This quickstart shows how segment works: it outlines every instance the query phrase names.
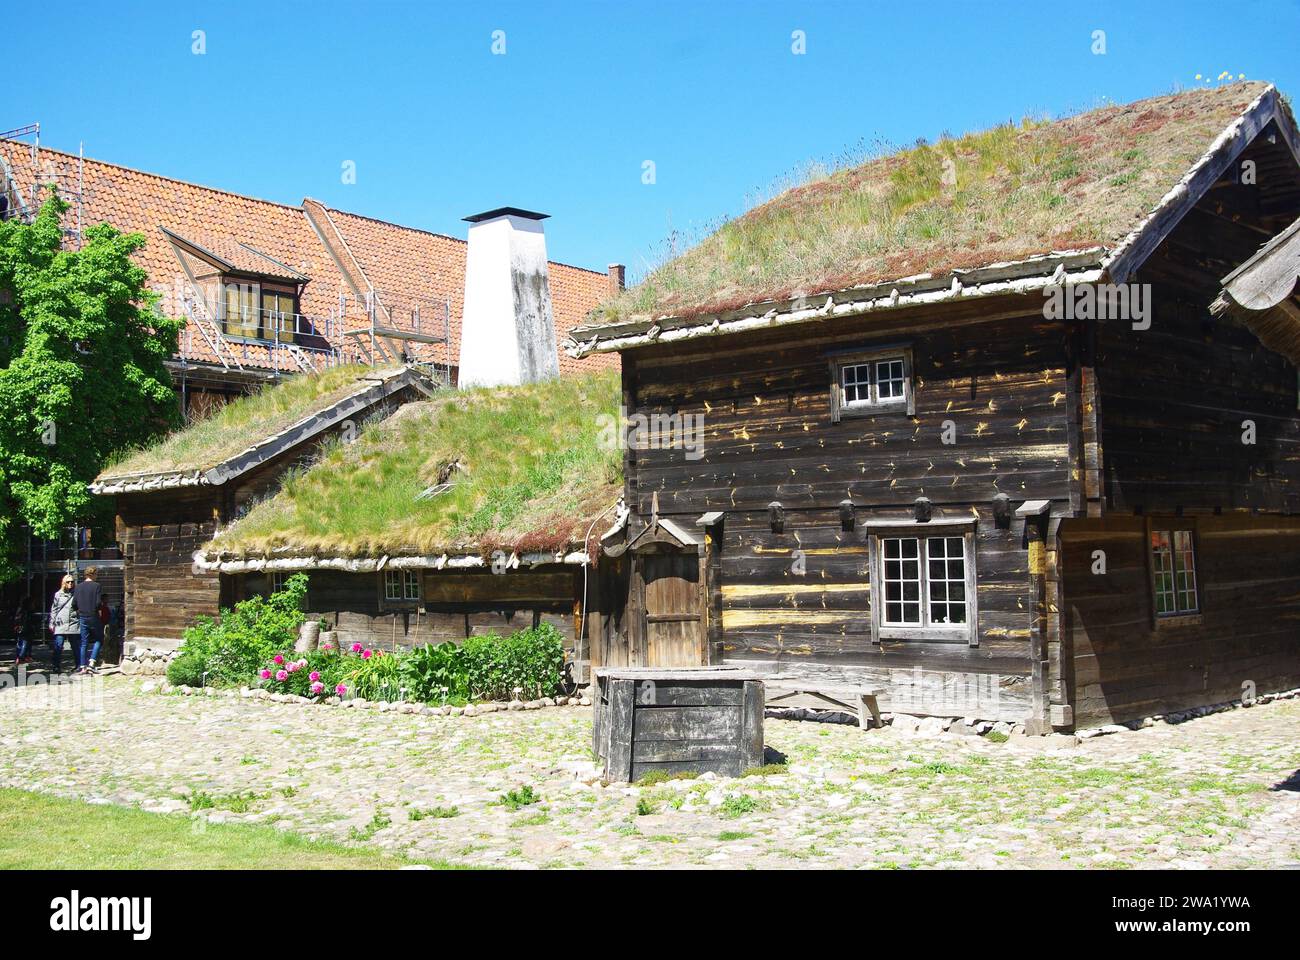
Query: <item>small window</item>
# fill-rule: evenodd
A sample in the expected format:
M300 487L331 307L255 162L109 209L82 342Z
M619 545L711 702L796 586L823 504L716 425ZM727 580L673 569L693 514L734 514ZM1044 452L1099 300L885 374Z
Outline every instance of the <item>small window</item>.
M228 336L255 339L261 337L259 284L227 282L223 286L222 310L223 332Z
M269 578L270 593L274 593L282 591L290 575L282 571L270 573Z
M419 571L389 570L384 572L384 599L389 602L416 601L420 599L420 578Z
M837 422L844 415L871 414L905 409L910 414L914 412L911 378L911 354L908 348L895 348L875 352L846 354L833 357L831 361L832 383L832 406L833 420Z
M1164 530L1152 529L1150 536L1154 602L1157 617L1169 617L1199 613L1199 608L1193 530Z

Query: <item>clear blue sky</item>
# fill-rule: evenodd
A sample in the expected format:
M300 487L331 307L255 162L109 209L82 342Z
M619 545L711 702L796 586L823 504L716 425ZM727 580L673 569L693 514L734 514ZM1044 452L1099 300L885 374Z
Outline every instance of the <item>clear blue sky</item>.
M900 143L983 127L1009 118L1074 111L1106 97L1120 102L1196 84L1194 74L1242 73L1300 93L1300 3L1288 1L1093 3L737 2L427 2L315 0L302 3L255 2L63 4L55 18L38 10L21 14L27 38L9 31L1 129L40 120L45 144L133 167L292 204L309 195L350 211L464 237L463 215L506 204L545 211L551 258L597 269L622 261L638 276L672 230L695 234L803 164L878 139ZM1094 30L1105 30L1106 55L1092 54ZM806 35L806 54L791 53L794 30ZM505 56L491 52L496 30L505 31ZM356 183L341 183L342 164L356 164ZM206 53L192 53L195 30L204 30ZM642 183L645 160L655 162L655 184Z

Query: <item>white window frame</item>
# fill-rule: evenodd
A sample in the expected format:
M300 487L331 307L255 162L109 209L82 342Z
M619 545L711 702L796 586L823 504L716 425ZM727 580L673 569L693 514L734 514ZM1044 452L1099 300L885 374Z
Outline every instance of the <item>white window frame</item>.
M909 521L881 522L867 525L870 563L871 609L872 642L902 640L961 642L978 647L978 610L975 521L932 520L927 522ZM960 539L962 547L964 598L966 621L961 623L936 623L931 620L931 590L929 573L930 539ZM914 539L918 541L918 559L920 622L892 622L886 619L885 553L887 540Z
M910 346L894 344L871 349L839 352L829 355L831 394L832 422L839 422L843 417L905 411L909 415L915 414L912 350ZM886 363L902 363L902 396L882 398L879 394L880 366ZM848 400L845 379L847 371L866 366L868 373L866 384L867 398Z
M1203 603L1199 578L1199 555L1195 524L1182 518L1172 519L1155 517L1148 519L1146 526L1145 547L1149 572L1151 612L1153 625L1201 621ZM1168 573L1172 578L1172 609L1159 611L1159 597L1166 592L1161 590L1159 580L1162 573ZM1161 569L1155 537L1167 537L1166 557L1170 567L1167 571ZM1180 585L1180 575L1190 575L1191 606L1185 604L1185 596L1189 591ZM1184 553L1190 560L1190 569L1185 561L1179 565Z
M386 606L402 606L422 602L422 578L419 570L401 569L388 569L381 572L379 585L381 601Z

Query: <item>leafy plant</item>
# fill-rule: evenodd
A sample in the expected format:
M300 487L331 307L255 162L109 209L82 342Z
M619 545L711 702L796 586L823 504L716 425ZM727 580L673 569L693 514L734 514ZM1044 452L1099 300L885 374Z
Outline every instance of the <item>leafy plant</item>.
M186 651L173 658L167 666L167 679L172 685L198 687L204 684L207 666L206 661L201 655L191 651Z
M542 799L534 790L531 785L523 785L518 788L511 790L501 796L501 804L511 810L516 811L525 806L538 803Z
M411 821L419 821L425 819L447 819L457 817L460 812L457 806L438 806L427 808L410 808L407 815Z
M112 507L91 495L88 486L112 451L148 442L174 426L178 418L176 398L165 362L175 351L181 323L155 310L159 297L146 288L146 272L131 258L147 241L140 233L124 235L105 223L88 228L78 247L64 246L61 220L69 205L56 196L45 201L31 224L17 217L0 221L0 584L18 574L17 549L27 524L35 535L52 539L74 520L111 531Z
M403 698L402 688L403 684L400 674L402 655L366 648L358 650L359 644L355 644L351 656L346 656L342 682L354 696L370 700L396 701Z
M720 813L727 818L738 818L760 809L760 803L753 797L747 794L733 794L725 798L720 805Z
M222 609L219 622L203 615L185 632L178 660L187 657L204 664L210 683L235 684L248 681L276 652L291 646L305 617L300 607L306 594L308 577L300 573L289 578L282 589L265 598L254 597L236 604L233 609Z
M470 691L468 673L459 647L452 640L438 644L426 644L412 649L401 658L399 676L409 699L427 703L463 702L468 699Z
M460 648L471 696L484 699L509 700L518 695L529 700L554 694L560 686L563 666L563 640L558 630L550 624L543 624L535 628L520 631L505 638L492 634L469 637Z

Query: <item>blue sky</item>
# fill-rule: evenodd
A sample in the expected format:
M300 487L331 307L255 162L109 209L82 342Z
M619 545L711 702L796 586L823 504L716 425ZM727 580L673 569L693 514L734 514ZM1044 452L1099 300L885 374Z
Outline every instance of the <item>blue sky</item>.
M1028 114L1059 113L1165 92L1226 70L1300 93L1300 2L1055 3L763 2L379 2L135 3L129 1L61 12L29 42L7 44L2 129L39 120L46 146L74 151L82 140L88 156L291 204L309 195L350 211L464 237L463 215L507 204L545 211L551 258L597 269L623 261L634 278L663 250L672 230L689 237L746 206L806 163L879 141L901 143L969 130ZM1091 52L1095 30L1105 31L1106 54ZM505 55L492 53L494 31L505 31ZM805 32L806 53L791 52L795 30ZM342 183L344 162L355 163L356 183ZM654 162L654 184L642 183L646 160ZM191 52L200 29L207 52Z

